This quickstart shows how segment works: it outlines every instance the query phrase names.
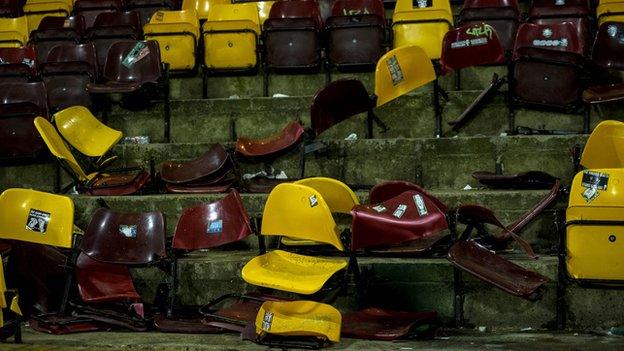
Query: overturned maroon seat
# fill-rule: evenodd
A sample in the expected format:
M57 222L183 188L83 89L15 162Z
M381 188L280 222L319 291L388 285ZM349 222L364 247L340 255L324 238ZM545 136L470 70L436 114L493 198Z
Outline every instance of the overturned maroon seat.
M465 25L447 32L444 37L440 62L443 75L452 71L475 66L504 64L505 60L504 52L495 29L491 25L482 23L481 24Z
M445 214L428 196L413 190L408 190L396 196L382 202L366 206L358 205L351 210L352 218L352 250L358 250L372 248L381 248L393 246L400 246L411 242L425 240L432 237L436 238L435 242L449 233L444 233L448 228Z
M120 173L104 173L100 174L87 185L80 184L76 187L78 191L85 194L95 196L113 196L130 195L138 193L152 179L149 173L140 169L127 169Z
M8 164L37 161L46 155L47 148L35 127L33 121L36 116L49 117L45 84L39 81L31 83L4 83L0 85L0 122L0 164Z
M321 53L320 32L322 28L322 21L318 2L314 0L281 0L274 3L271 8L268 19L264 23L264 41L266 53L265 62L269 68L289 70L319 69L321 62Z
M525 269L493 253L489 250L471 240L467 241L459 241L454 244L449 251L448 257L452 264L476 277L497 287L510 294L532 300L539 298L541 289L549 279L539 274Z
M459 19L458 23L460 26L471 25L479 25L483 23L491 25L495 30L502 46L504 50L512 50L520 20L520 11L517 0L465 0L459 15Z
M91 28L94 24L97 16L101 13L108 12L118 12L122 11L123 5L121 0L76 0L74 4L74 13L77 15L82 15L85 20L85 24L87 29Z
M124 3L125 8L128 10L135 11L140 14L141 22L141 26L142 26L149 22L150 19L154 13L160 10L175 10L180 8L181 1L175 0L126 0Z
M534 0L528 12L528 22L543 25L557 25L564 22L569 22L575 27L582 53L586 53L589 48L591 12L588 0L566 0L562 5L560 0Z
M344 314L342 318L341 336L345 337L362 339L390 341L400 339L413 337L415 333L415 329L424 325L436 326L437 322L437 314L435 311L423 312L413 312L395 311L376 308L368 308L363 310Z
M68 17L47 16L42 19L37 29L32 32L30 36L30 41L36 45L37 61L44 62L52 48L58 45L65 44L77 44L81 42L85 34L86 28L84 17L80 15Z
M97 261L84 254L80 254L77 263L76 277L78 284L78 291L83 302L88 303L120 302L140 302L141 299L134 286L128 267L123 265L105 263Z
M492 188L510 189L549 189L554 185L558 178L544 172L538 171L530 171L507 175L497 174L492 172L482 171L472 173L473 177L480 183Z
M599 27L595 40L591 57L592 62L608 75L613 71L624 71L624 46L623 42L624 34L624 24L620 22L605 22ZM624 99L624 85L621 80L615 80L610 77L607 79L596 79L591 82L599 84L591 86L583 92L582 98L585 103L592 104L597 104L618 101Z
M12 18L19 17L23 15L23 10L24 0L0 0L0 17L8 17Z
M267 138L255 139L240 137L237 139L235 151L238 154L248 158L261 158L273 156L277 154L280 154L291 149L299 143L305 132L304 129L298 121L290 121L280 132Z
M584 86L582 79L583 65L583 49L579 41L578 34L572 23L565 22L560 24L544 25L526 23L519 27L513 54L514 64L513 76L510 83L514 103L533 105L568 110L573 110L579 106L581 93Z
M126 12L104 12L97 15L93 25L86 33L86 39L95 45L97 52L97 61L100 68L104 67L108 52L111 46L116 42L122 40L137 40L141 38L142 29L140 15L138 12L132 11Z
M376 185L369 191L369 204L375 204L380 203L391 199L403 193L403 192L412 190L416 191L426 197L431 201L444 213L448 212L448 208L445 204L435 197L428 193L425 189L418 185L407 181L388 181Z
M37 77L36 57L34 48L31 45L26 47L16 48L0 48L0 83L23 82L33 81Z
M93 104L90 94L86 90L87 84L96 82L97 76L96 50L92 43L85 44L64 44L55 46L49 53L46 59L40 66L40 71L48 92L48 99L50 107L52 111L57 111L71 106L80 105L91 108Z
M330 16L325 22L325 29L327 33L327 45L329 62L340 70L352 68L373 68L379 59L383 55L386 43L386 26L385 11L382 0L336 0L333 5Z

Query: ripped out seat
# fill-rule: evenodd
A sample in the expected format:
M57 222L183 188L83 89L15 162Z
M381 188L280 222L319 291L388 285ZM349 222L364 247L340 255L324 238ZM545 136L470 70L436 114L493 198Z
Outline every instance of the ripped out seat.
M232 161L228 153L221 144L212 144L208 150L196 159L183 162L166 161L161 168L160 177L165 183L165 189L171 193L214 193L225 192L233 186L236 180Z
M363 310L347 313L343 315L342 322L341 335L345 337L362 339L390 341L421 336L423 331L416 331L424 326L428 326L424 333L431 331L437 324L438 317L436 311L416 312L395 311L376 308L367 308Z

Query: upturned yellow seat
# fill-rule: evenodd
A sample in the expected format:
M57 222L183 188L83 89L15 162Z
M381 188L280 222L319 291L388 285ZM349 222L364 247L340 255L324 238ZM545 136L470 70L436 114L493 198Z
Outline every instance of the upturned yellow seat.
M377 97L377 106L381 106L394 99L395 99L436 79L436 75L431 61L423 49L417 46L403 46L390 51L380 58L377 64L375 74L375 94Z
M149 23L144 26L143 32L146 40L156 40L159 44L162 62L169 63L169 68L173 71L178 71L193 70L196 65L196 51L199 38L199 21L195 9L177 11L157 11L151 18Z
M447 31L453 27L453 18L449 0L433 0L431 7L426 7L426 1L423 1L423 7L413 7L413 0L397 0L393 16L394 47L397 48L407 45L416 45L422 47L430 59L439 59L441 55L442 45L443 38Z
M15 18L0 18L0 47L21 47L27 44L29 37L29 30L27 16L22 16Z
M256 334L262 336L265 334L270 334L288 336L311 336L335 342L340 342L340 335L342 318L340 312L332 306L326 304L310 301L291 301L287 302L277 301L267 301L262 304L255 320Z
M221 4L229 4L232 2L229 0L183 0L182 6L182 10L195 10L199 20L205 20L208 18L208 14L210 10L214 5Z
M581 165L587 168L624 168L624 123L612 120L606 120L597 125L586 142L580 161Z
M596 9L596 14L598 21L598 26L602 25L604 22L611 21L616 22L620 22L624 21L624 1L619 0L604 1L604 0L599 3Z

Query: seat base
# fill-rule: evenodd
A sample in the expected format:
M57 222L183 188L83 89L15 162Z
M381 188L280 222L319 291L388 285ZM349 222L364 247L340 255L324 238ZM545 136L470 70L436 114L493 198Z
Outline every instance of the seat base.
M435 311L421 312L407 312L387 310L376 308L368 308L360 311L353 312L343 315L341 331L341 336L362 339L392 341L397 339L410 337L417 333L412 329L427 324L437 326L437 314Z
M582 96L583 101L587 104L598 104L602 103L619 101L624 99L624 82L619 84L613 84L601 86L594 86L587 89L583 91Z
M152 179L149 173L145 171L142 171L138 174L124 174L106 175L94 182L92 186L83 189L83 191L86 195L97 196L108 196L131 195L138 192Z

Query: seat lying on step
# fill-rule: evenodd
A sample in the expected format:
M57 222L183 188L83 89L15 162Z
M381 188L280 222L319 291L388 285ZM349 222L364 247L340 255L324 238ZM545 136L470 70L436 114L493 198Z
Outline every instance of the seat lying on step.
M361 311L351 312L343 315L342 320L341 336L351 338L392 341L399 339L407 339L422 336L427 336L421 334L430 332L437 324L437 314L435 311L425 312L410 312L386 310L377 308L367 308ZM423 331L418 331L415 329L422 329L423 326L429 326Z

